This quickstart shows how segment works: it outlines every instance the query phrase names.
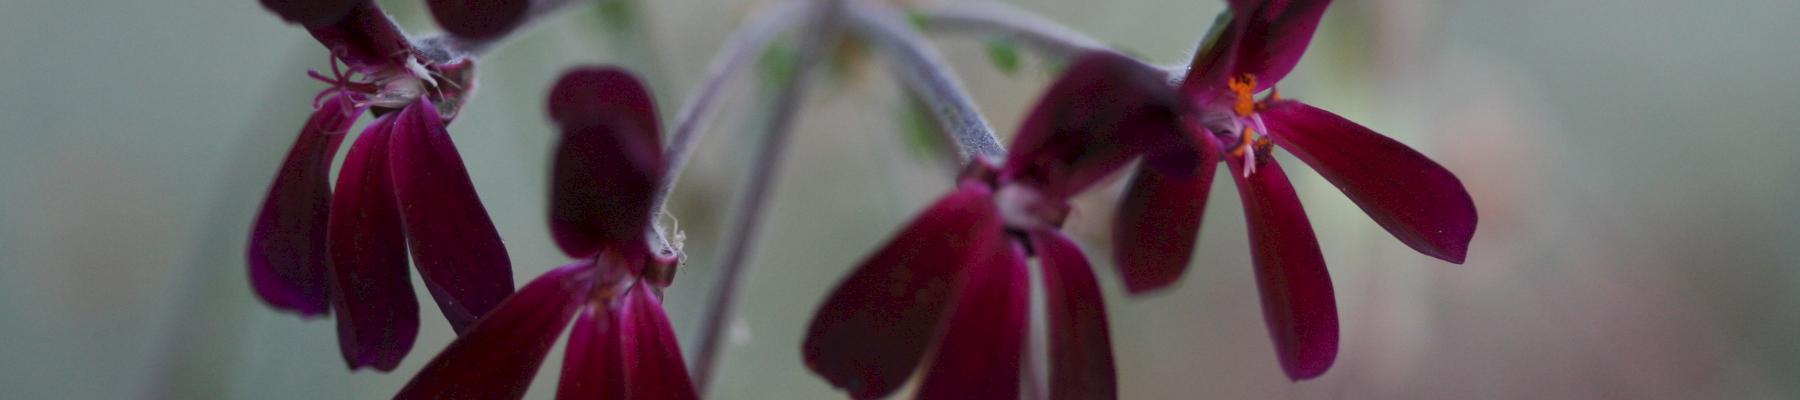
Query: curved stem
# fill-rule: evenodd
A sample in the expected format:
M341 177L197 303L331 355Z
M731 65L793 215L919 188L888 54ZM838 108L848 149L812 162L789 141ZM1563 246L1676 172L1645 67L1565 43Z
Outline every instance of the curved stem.
M923 7L916 11L928 29L950 32L1002 35L1012 39L1048 57L1063 59L1069 59L1088 51L1116 51L1112 47L1097 39L1045 17L1011 5L991 2L974 3L946 3ZM1186 74L1187 66L1162 67L1131 57L1143 68L1157 71L1178 79Z
M967 91L935 48L907 22L907 16L894 7L869 1L856 1L848 14L857 29L887 49L886 54L903 79L924 102L931 107L939 123L955 136L961 158L966 161L977 155L997 161L1003 157L1005 152L993 130L981 114Z
M765 135L747 174L748 179L735 206L737 216L727 233L728 243L721 254L719 285L705 316L700 331L703 336L690 369L697 389L704 394L709 386L722 344L725 329L735 312L736 293L751 257L750 250L755 241L757 230L762 222L791 131L793 120L802 103L810 70L823 56L837 37L835 24L839 0L813 0L816 12L800 36L793 73L788 81L782 84L774 99Z

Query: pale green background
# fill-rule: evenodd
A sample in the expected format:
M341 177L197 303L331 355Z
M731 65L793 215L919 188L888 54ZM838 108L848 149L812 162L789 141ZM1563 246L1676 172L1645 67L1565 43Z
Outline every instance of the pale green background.
M1424 1L1338 1L1283 94L1329 108L1410 144L1457 172L1474 195L1483 217L1466 266L1453 266L1413 253L1381 231L1317 175L1289 163L1333 271L1343 323L1343 350L1334 369L1318 380L1295 384L1281 376L1259 317L1236 195L1224 181L1214 191L1195 264L1177 289L1127 300L1106 261L1105 220L1117 182L1084 199L1069 226L1097 264L1107 296L1124 398L1800 398L1800 202L1800 111L1800 2L1785 0L1706 2L1614 0ZM345 371L330 320L303 321L261 306L248 291L241 254L252 214L319 85L303 73L324 66L325 54L300 28L285 25L249 0L7 0L0 3L0 399L213 398L252 399L382 398L390 395L452 337L427 301L424 334L394 374ZM737 344L727 350L714 394L719 398L837 398L799 363L799 337L816 303L846 269L946 186L949 170L908 153L893 115L903 104L880 63L867 63L813 87L745 288ZM482 62L481 92L451 130L509 248L521 283L562 262L543 226L550 130L541 111L543 91L558 71L581 62L618 62L647 72L668 119L750 4L741 1L645 0L637 28L606 29L590 8L533 29ZM667 302L676 329L691 348L700 306L713 279L714 251L757 121L758 85L743 84L735 94L676 196L694 263L682 273ZM1019 3L1163 64L1183 62L1223 2L1154 0L1049 1ZM1008 135L1050 74L1034 57L1013 77L986 64L978 38L941 36L940 42L996 127ZM414 31L432 30L414 1L383 1ZM552 355L531 398L549 398L560 355Z

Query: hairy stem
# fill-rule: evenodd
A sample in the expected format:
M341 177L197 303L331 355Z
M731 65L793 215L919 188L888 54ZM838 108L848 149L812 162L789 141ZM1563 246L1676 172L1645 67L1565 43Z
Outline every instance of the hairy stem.
M1088 35L1043 16L1006 4L990 2L965 3L961 2L946 2L923 7L917 10L915 15L921 18L927 28L946 32L1000 35L1014 40L1048 57L1067 60L1089 51L1116 51L1110 46ZM1133 57L1129 57L1141 68L1160 72L1177 79L1185 75L1187 66L1167 67L1156 66Z
M736 295L751 257L750 251L767 208L766 204L773 187L792 130L791 126L803 100L811 68L822 58L837 36L836 22L840 0L812 0L815 12L799 38L795 66L790 79L779 88L774 99L762 143L746 174L748 178L735 206L737 216L727 232L727 244L720 256L720 278L714 297L703 319L700 331L703 336L691 367L695 386L704 394L711 382L726 329L734 315Z
M903 81L931 108L939 123L956 138L960 155L965 162L979 155L997 161L1003 157L1005 152L993 130L981 114L967 91L935 48L909 24L905 13L891 6L871 1L855 1L848 14L857 29L885 48L889 60L900 73Z

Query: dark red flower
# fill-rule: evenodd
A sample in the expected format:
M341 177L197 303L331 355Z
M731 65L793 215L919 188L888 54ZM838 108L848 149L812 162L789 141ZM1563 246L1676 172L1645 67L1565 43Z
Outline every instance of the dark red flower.
M459 333L513 292L508 255L474 188L445 127L473 87L473 61L466 58L435 59L418 50L373 2L346 2L348 8L328 23L300 17L310 33L332 52L332 75L310 73L333 86L316 96L321 100L286 159L252 228L248 254L252 284L259 296L276 308L311 317L337 311L340 345L349 367L392 370L410 349L420 322L407 267L408 253L452 327ZM352 143L334 193L326 181L332 159L347 130L366 109L380 116ZM285 16L331 3L264 2Z
M1029 309L1027 259L1035 254L1044 272L1052 398L1086 399L1115 397L1116 381L1103 301L1096 280L1081 250L1059 230L1070 208L1069 199L1149 150L1186 141L1170 123L1180 114L1177 92L1159 80L1132 74L1130 61L1112 53L1096 53L1080 59L1051 87L1024 122L1003 165L980 159L973 161L956 188L920 214L834 290L815 315L803 348L807 366L856 398L882 397L893 393L926 358L931 360L918 395L922 398L1017 398Z
M402 399L494 399L522 397L547 354L563 330L574 320L557 395L558 399L697 399L697 394L685 371L676 337L660 304L660 293L676 261L652 256L647 241L653 193L664 172L656 113L648 91L629 74L609 67L570 71L557 82L550 95L549 112L562 131L553 167L550 225L560 247L577 262L555 269L531 282L472 327L435 358L395 397Z
M1461 264L1478 220L1474 205L1458 179L1448 170L1402 144L1331 113L1280 97L1271 88L1296 65L1329 2L1322 0L1232 0L1229 22L1196 58L1180 90L1193 106L1184 126L1202 147L1160 153L1151 157L1198 160L1195 171L1170 175L1167 168L1140 168L1129 185L1115 221L1115 258L1128 290L1138 294L1174 284L1189 262L1215 165L1222 160L1228 165L1243 201L1265 318L1284 370L1291 379L1308 379L1324 373L1334 361L1339 338L1333 288L1316 240L1295 192L1271 153L1277 144L1319 172L1395 237L1424 254ZM1253 96L1265 90L1271 93L1260 101Z

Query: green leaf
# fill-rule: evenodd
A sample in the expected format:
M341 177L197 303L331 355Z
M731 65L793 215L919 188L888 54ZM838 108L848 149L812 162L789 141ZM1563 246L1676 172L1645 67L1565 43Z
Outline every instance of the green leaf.
M1017 43L1009 36L997 36L986 40L986 53L990 61L1004 74L1013 75L1020 69L1021 62Z
M929 161L938 161L947 159L954 156L950 152L951 145L931 110L919 97L909 92L895 113L895 117L901 126L902 140L908 154L918 159Z
M775 42L768 45L757 61L757 69L761 77L761 81L776 84L786 82L794 76L797 68L797 52L791 45L780 42Z

